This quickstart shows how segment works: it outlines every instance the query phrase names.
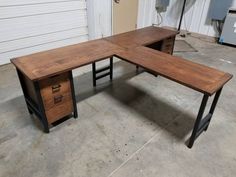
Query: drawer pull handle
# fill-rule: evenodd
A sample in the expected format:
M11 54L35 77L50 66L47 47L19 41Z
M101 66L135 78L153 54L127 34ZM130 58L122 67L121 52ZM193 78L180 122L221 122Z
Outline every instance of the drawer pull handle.
M61 95L57 96L55 96L54 99L54 104L60 103L62 100L63 96Z
M52 88L52 93L54 93L60 91L60 89L61 85L59 84L57 85L53 85Z

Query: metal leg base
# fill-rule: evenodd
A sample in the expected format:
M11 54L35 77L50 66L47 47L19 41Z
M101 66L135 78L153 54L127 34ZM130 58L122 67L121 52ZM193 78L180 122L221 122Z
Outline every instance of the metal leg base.
M202 119L209 96L208 95L204 95L202 100L201 104L196 121L195 122L191 137L190 137L188 145L189 148L193 148L192 147L194 143L194 142L197 138L202 132L207 130L214 112L215 108L222 90L222 88L216 92L215 96L210 109L209 113L203 118Z
M98 69L96 69L96 64L95 62L93 63L92 64L93 81L93 85L95 88L97 84L96 83L97 80L107 76L109 75L110 77L111 82L113 78L113 57L111 57L110 60L110 64L108 66ZM104 71L108 71L106 72L104 74Z

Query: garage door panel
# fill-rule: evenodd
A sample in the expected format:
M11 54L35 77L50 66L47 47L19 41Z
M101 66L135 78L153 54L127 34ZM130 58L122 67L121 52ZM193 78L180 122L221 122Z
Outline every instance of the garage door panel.
M84 36L75 37L67 39L66 39L59 41L55 41L50 43L37 46L36 46L29 48L24 49L23 53L21 50L16 50L12 52L0 54L0 65L4 64L8 62L9 62L8 58L13 58L22 56L30 54L35 53L52 49L61 47L70 45L75 44L82 42L84 42L88 40L88 36L86 35Z
M83 1L72 1L68 2L53 3L45 4L39 4L20 6L16 6L2 7L0 13L0 21L1 19L12 18L17 18L27 16L32 16L46 14L54 13L58 13L68 11L73 11L83 9L87 8L86 7L86 3Z
M5 42L14 40L18 40L22 38L28 38L30 37L44 35L50 33L54 33L62 31L70 30L72 29L84 27L85 29L87 26L87 18L77 18L76 20L80 21L80 23L75 23L75 20L68 21L62 22L53 23L44 25L34 26L31 27L27 25L28 26L19 26L15 28L7 28L10 30L5 30L7 29L6 27L4 31L2 30L0 30L1 35L1 42Z
M1 0L1 4L0 7L7 6L15 6L24 5L35 4L50 3L55 3L69 1L67 2L72 1L84 1L82 0Z
M88 29L86 2L85 0L0 0L0 27L0 64L9 63L11 58L22 56L34 53L77 43L88 40Z
M87 28L77 28L75 29L70 30L54 33L53 33L42 35L39 38L38 36L20 39L21 40L15 40L8 42L4 42L0 43L0 55L1 53L10 52L16 50L24 49L25 48L29 48L36 45L40 45L48 43L59 40L63 40L69 38L75 37L82 36L86 35L88 32Z
M1 28L0 27L0 32L7 31L12 28L16 30L17 30L23 27L24 28L36 27L50 24L54 25L53 24L59 23L63 25L64 23L68 21L72 21L76 22L76 21L80 22L80 20L87 20L87 13L85 9L76 11L68 12L64 12L57 14L47 14L39 16L30 16L14 19L10 19L0 20L0 24Z

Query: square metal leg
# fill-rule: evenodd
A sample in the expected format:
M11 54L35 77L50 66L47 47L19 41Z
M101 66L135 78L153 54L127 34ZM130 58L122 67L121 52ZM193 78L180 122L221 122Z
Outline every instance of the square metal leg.
M197 118L195 122L191 137L190 136L188 147L191 149L194 143L194 142L200 134L204 131L206 131L209 125L213 114L217 103L222 90L222 88L216 92L216 93L210 109L209 113L202 119L209 96L208 95L204 95L202 100L200 108L198 113Z
M72 96L74 111L74 115L73 113L74 118L77 118L78 116L77 107L75 94L74 85L72 71L70 71L70 83Z
M114 79L113 78L113 57L111 57L110 60L110 80Z
M93 87L96 87L96 63L94 63L96 62L92 63L92 67L93 81Z

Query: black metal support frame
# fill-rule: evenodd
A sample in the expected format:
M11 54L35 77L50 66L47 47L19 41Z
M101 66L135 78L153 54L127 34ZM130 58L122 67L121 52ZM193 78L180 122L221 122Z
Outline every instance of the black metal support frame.
M41 122L43 126L44 130L45 133L49 133L49 128L43 104L40 92L39 84L38 81L33 82L34 87L36 94L38 102L39 103L35 103L35 101L33 101L27 93L27 89L25 84L24 79L25 76L17 69L17 72L20 82L24 96L26 102L27 108L30 114L34 114L33 113L38 117Z
M100 79L109 75L110 77L111 82L113 78L113 56L112 58L111 56L109 65L99 69L96 69L96 62L92 63L92 67L93 79L93 85L95 88L97 84L96 81ZM108 71L106 72L103 71Z
M20 83L23 93L27 106L28 112L31 114L33 114L32 109L29 108L27 103L28 101L27 97L26 94L27 96L26 88L25 84L23 80L23 76L21 72L16 68L17 73Z
M28 110L30 114L34 114L33 113L38 117L41 122L43 126L44 130L45 133L49 133L49 127L47 119L45 112L44 106L40 91L39 81L35 81L34 80L33 85L36 95L37 99L37 103L33 100L30 97L27 93L27 89L24 81L24 77L25 77L17 68L17 72L20 82L23 93L27 107ZM76 103L76 99L74 89L74 85L73 81L72 70L69 77L70 79L71 90L73 103L74 111L74 115L73 113L74 118L77 118L78 116Z
M44 107L43 102L40 91L39 83L40 82L36 81L34 83L35 90L37 95L38 103L39 101L38 106L38 107L40 114L41 121L44 127L44 131L45 133L49 133L49 127L47 119L45 112L45 111Z
M192 147L194 143L194 142L197 138L202 132L207 130L214 112L216 106L220 95L222 90L222 88L216 92L216 93L213 101L208 114L203 118L203 116L207 103L209 96L204 94L199 111L194 126L191 137L190 137L188 145L189 148L193 148Z
M183 16L185 11L186 1L187 0L184 0L182 9L179 23L178 28L178 32L180 32L182 23Z

